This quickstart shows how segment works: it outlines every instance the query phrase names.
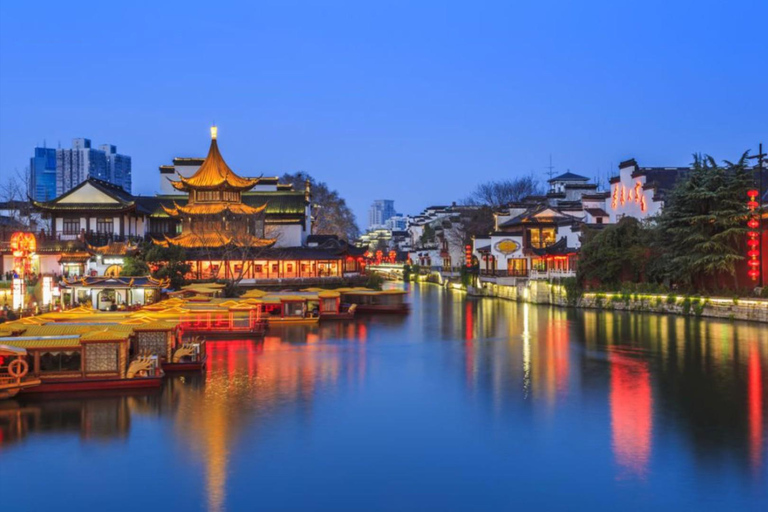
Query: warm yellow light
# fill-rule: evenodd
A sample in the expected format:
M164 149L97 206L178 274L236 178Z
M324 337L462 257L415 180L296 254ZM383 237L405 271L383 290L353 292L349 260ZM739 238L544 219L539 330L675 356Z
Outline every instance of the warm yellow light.
M211 134L211 138L215 140L216 138L217 140L217 128L215 125L210 128Z

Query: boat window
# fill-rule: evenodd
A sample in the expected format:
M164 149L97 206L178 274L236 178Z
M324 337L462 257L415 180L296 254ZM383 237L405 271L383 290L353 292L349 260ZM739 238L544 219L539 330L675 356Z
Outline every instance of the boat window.
M285 316L303 316L304 309L303 308L303 303L299 302L288 302L284 304L285 312Z
M61 351L59 352L45 352L40 355L40 371L43 372L80 371L81 359L79 351Z
M322 311L325 312L336 312L336 304L337 302L335 298L332 298L328 299L322 299Z

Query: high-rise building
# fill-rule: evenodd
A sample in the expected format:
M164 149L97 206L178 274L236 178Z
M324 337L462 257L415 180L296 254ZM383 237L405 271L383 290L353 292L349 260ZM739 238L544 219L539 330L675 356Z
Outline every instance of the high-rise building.
M394 200L381 199L383 200L375 200L369 210L369 228L372 227L384 226L387 220L396 215L396 212L394 208Z
M115 145L103 145L99 148L105 152L107 158L108 176L107 181L122 187L126 191L130 192L132 187L131 166L131 157L126 155L121 155L117 153Z
M30 170L27 193L33 199L39 201L44 201L51 200L57 197L56 174L57 167L56 148L36 147L34 150L34 155L30 160Z
M61 195L78 185L90 177L109 182L121 187L126 191L131 192L131 160L129 156L117 154L115 145L104 145L99 149L92 148L90 139L75 138L71 149L56 149L56 196Z

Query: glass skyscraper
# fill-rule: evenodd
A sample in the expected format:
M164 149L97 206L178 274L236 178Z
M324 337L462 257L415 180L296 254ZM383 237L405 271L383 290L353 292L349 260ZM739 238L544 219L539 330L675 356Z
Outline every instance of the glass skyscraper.
M57 196L56 184L57 178L57 168L56 149L52 148L38 147L34 149L34 155L30 160L30 172L28 186L28 193L31 198L38 201L45 201L53 199Z

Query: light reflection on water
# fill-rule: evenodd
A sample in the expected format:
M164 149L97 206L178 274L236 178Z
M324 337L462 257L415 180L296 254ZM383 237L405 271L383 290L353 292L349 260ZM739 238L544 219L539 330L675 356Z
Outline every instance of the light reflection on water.
M132 478L158 509L235 510L260 505L268 509L503 509L527 503L546 508L582 508L587 507L662 508L716 504L715 508L758 508L766 498L765 402L768 331L765 326L654 315L556 309L496 300L465 300L464 294L422 284L412 291L413 311L409 317L373 317L309 327L274 328L263 341L246 340L211 343L208 368L203 374L175 377L156 395L67 398L49 401L7 401L0 404L0 492L9 508L78 508L77 502L117 510L136 508L134 503L113 500ZM148 468L165 476L157 480L140 477ZM72 495L72 502L57 500L57 492ZM42 466L57 478L39 478Z

